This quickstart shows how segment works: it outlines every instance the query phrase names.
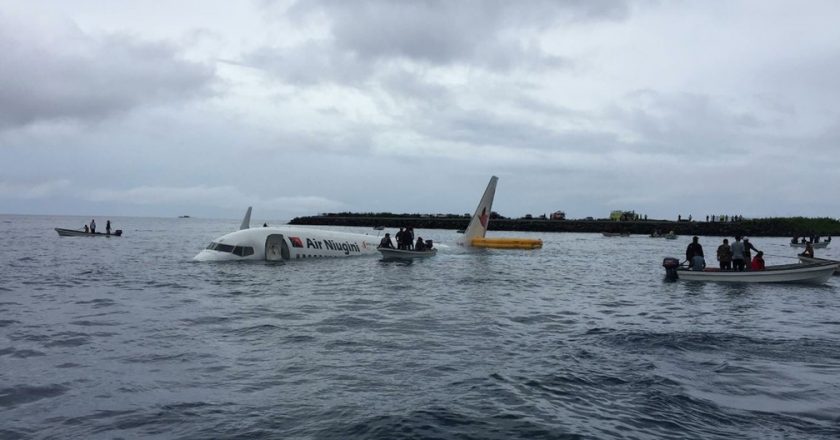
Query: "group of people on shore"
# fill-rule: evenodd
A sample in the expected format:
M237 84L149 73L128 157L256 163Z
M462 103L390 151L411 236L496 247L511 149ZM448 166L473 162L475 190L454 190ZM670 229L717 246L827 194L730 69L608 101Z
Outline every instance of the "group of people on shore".
M96 224L95 219L92 219L89 225L88 224L84 225L84 232L87 233L95 234L96 232ZM106 235L110 235L111 233L111 224L110 220L106 220Z
M407 227L405 228L400 228L396 235L397 246L396 249L405 250L424 251L432 249L433 245L431 240L425 240L419 236L415 242L414 237L414 231L412 227ZM395 248L389 233L386 233L378 247L391 249Z
M739 236L735 236L735 241L730 244L728 239L723 239L723 243L717 247L717 259L721 270L726 270L743 271L747 270L758 271L765 269L765 263L763 257L764 253L756 248L749 240L750 239ZM706 266L703 250L698 237L694 236L692 242L688 246L686 250L686 259L691 270L700 271L704 270ZM753 258L752 251L757 252Z

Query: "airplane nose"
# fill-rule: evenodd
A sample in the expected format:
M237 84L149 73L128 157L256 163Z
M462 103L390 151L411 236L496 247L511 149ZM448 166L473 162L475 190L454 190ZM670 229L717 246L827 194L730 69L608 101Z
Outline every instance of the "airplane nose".
M217 259L215 254L217 253L212 251L204 249L206 250L202 250L192 259L195 261L212 261Z

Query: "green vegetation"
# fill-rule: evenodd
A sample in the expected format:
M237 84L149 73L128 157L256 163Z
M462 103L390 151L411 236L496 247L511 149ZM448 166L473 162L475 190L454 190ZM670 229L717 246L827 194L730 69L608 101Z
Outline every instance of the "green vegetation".
M840 221L836 219L826 217L818 218L794 217L778 217L774 218L765 218L745 220L741 222L746 224L751 222L760 228L762 225L773 225L778 228L791 231L795 231L800 234L805 234L828 235L837 232L840 228Z

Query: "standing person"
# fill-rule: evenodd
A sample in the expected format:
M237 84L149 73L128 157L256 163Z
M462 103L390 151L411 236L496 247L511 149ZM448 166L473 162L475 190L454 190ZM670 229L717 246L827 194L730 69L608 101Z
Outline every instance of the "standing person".
M111 234L111 224L110 220L107 220L106 223L106 234L109 235Z
M732 254L732 262L733 270L744 271L745 267L744 252L744 245L741 241L741 236L735 236L735 241L730 246Z
M730 247L727 239L723 239L722 244L718 247L717 252L717 257L721 270L732 270L732 251Z
M744 250L745 262L747 263L751 263L752 250L759 252L759 251L755 246L750 243L748 238L745 237L743 240ZM750 267L751 269L751 264Z
M401 226L396 234L396 238L397 244L398 249L405 249L405 236L404 238L405 232L404 230Z
M414 246L414 236L413 227L407 227L406 230L406 240L407 248L411 250Z
M763 259L763 252L758 250L756 255L753 259L751 263L751 270L754 271L761 271L765 269L765 263Z
M700 271L705 268L705 264L704 255L702 247L699 243L699 238L694 235L692 243L689 244L686 250L686 259L689 263L691 269L696 271Z
M95 219L92 219L90 223L90 233L95 233L96 226Z

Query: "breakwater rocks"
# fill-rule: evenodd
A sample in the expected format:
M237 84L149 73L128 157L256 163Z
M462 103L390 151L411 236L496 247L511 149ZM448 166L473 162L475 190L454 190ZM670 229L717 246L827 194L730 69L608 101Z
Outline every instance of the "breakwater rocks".
M735 222L701 222L652 220L640 221L576 220L512 219L491 219L489 230L508 231L558 232L577 232L586 233L619 232L635 234L650 234L657 230L664 234L671 231L679 235L718 236L732 236L736 235L788 237L810 235L840 235L840 224L837 220L824 218L773 218L765 219L746 220ZM466 218L339 216L326 215L293 218L288 224L299 225L346 226L367 227L382 226L391 229L402 227L409 227L427 229L465 229L470 221Z

